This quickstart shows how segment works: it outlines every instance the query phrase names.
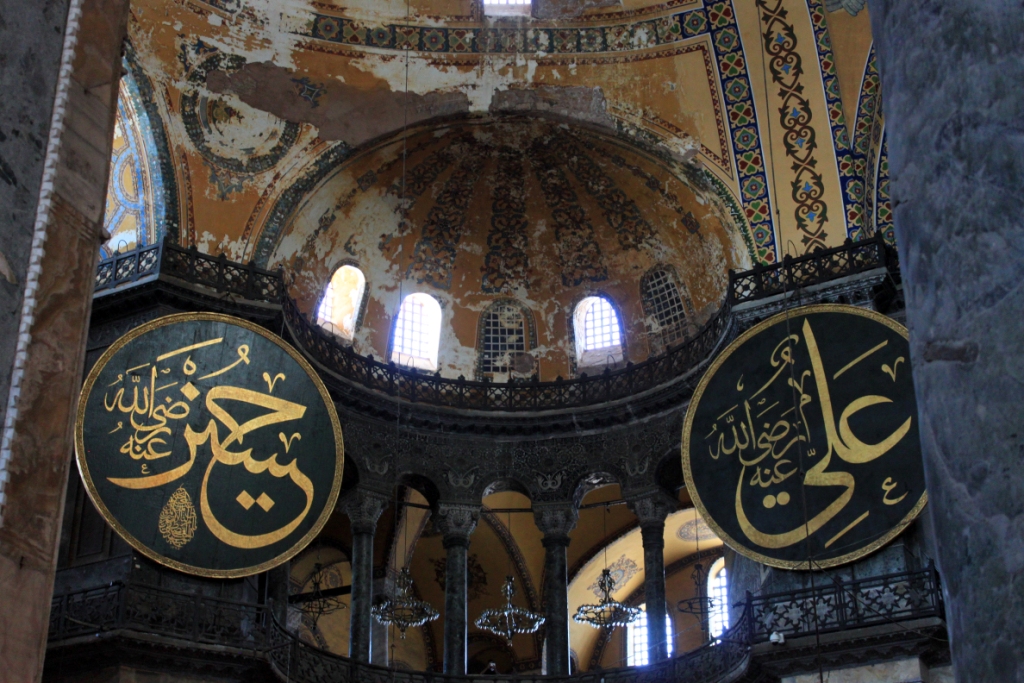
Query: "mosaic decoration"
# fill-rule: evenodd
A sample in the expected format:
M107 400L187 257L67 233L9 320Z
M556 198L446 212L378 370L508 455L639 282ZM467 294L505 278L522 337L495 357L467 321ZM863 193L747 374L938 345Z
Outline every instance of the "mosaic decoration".
M765 50L770 58L768 68L774 83L779 86L782 105L779 110L781 125L785 132L783 143L787 157L793 160L792 200L796 203L795 217L796 227L802 234L803 253L825 248L827 236L824 227L828 219L828 208L823 199L825 191L822 175L816 170L818 161L814 153L818 146L815 130L811 125L812 114L810 102L804 97L805 85L801 82L804 71L801 58L797 50L797 38L792 24L788 22L782 0L756 0L764 27Z
M888 147L886 134L883 130L881 149L878 166L876 185L876 195L875 234L881 233L887 243L895 245L895 236L893 224L893 213L890 198Z
M867 59L859 93L857 113L854 126L853 153L853 173L856 184L853 188L854 195L860 197L855 210L857 214L853 222L857 227L857 231L851 236L855 241L868 236L868 224L871 219L871 213L866 210L866 206L870 201L867 190L868 181L867 172L867 161L870 151L872 130L876 116L881 111L881 88L874 47L872 46Z
M703 519L697 518L681 525L676 532L677 537L682 540L692 542L718 539L714 532Z
M100 249L100 259L111 257L116 250L122 252L158 242L166 233L177 239L177 194L166 145L166 138L158 112L152 101L151 85L145 75L139 71L130 46L124 60L125 74L120 82L104 222L104 227L112 236Z
M546 140L538 139L531 145L528 155L535 174L539 182L555 224L555 235L563 285L574 287L586 282L599 282L608 279L608 273L600 247L596 241L595 230L570 183L559 166L561 160L550 148Z
M153 191L142 133L136 112L127 94L127 86L122 82L118 98L104 221L104 227L112 237L100 248L101 259L110 257L115 251L123 252L156 242L158 238L154 215Z
M529 223L526 214L526 204L523 184L524 170L524 158L522 152L511 147L505 146L499 148L492 201L491 229L487 237L488 248L483 266L482 291L488 293L506 293L518 288L530 289L530 264L527 250L529 239L527 233Z
M317 41L359 47L455 54L540 54L573 56L577 61L581 55L632 51L672 45L705 35L710 36L719 85L724 94L731 132L731 147L737 166L743 212L750 232L755 261L767 264L777 260L777 246L758 120L753 101L745 54L732 0L704 0L703 6L665 17L603 26L552 28L502 28L468 29L395 24L370 26L351 19L316 13L309 21L302 35ZM548 63L551 59L539 59L537 63ZM587 63L602 63L611 57ZM651 57L658 58L672 55L662 54Z
M610 573L613 584L610 592L613 593L619 590L633 577L639 572L639 567L635 561L623 555L607 566L607 569ZM599 580L596 580L586 588L598 597L603 597L603 592L599 584Z
M859 220L862 216L859 209L863 199L863 186L856 175L855 154L852 148L845 118L840 89L827 23L825 11L820 0L808 0L808 8L815 36L816 45L825 97L844 205L847 236L853 239L861 227Z
M274 116L239 103L236 99L204 94L207 75L214 70L232 71L241 68L245 63L244 57L220 53L198 41L190 46L184 45L179 57L188 72L187 80L191 87L181 98L181 115L184 126L190 140L204 158L218 168L239 174L250 175L266 171L274 167L294 145L300 132L299 124L281 120ZM244 156L236 156L239 150L245 150Z
M446 182L440 194L431 208L421 230L421 236L416 245L413 260L407 271L407 277L415 276L419 283L427 283L444 290L451 288L452 270L457 254L457 248L464 231L467 212L473 194L472 190L484 166L485 157L477 143L467 141L469 149L461 164Z
M630 251L650 244L654 235L654 229L642 215L635 201L629 198L585 151L565 136L560 136L552 140L551 152L564 159L566 164L590 195L595 198L602 211L609 226L613 229L623 250Z

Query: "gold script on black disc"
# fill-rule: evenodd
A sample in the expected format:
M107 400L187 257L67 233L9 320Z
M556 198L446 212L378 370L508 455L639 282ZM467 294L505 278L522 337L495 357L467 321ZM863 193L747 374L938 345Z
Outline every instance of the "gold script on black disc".
M142 325L115 342L100 358L87 377L80 400L76 428L77 463L89 495L108 523L133 547L158 562L181 571L206 577L233 578L261 572L284 562L307 545L323 527L334 508L340 490L344 460L342 432L332 400L313 368L289 345L257 325L224 314L198 313L167 316Z
M883 315L851 306L815 304L774 316L742 334L714 361L698 385L685 419L682 440L682 462L686 485L699 512L728 546L757 562L789 569L830 567L854 561L886 545L917 516L927 501L906 329Z

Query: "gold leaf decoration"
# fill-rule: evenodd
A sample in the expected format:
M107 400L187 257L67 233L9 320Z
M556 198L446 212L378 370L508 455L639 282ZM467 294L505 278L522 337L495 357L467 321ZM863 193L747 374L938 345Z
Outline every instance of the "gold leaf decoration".
M165 541L175 549L180 549L192 539L197 527L197 515L190 496L183 487L179 487L170 497L161 512L158 519L158 529Z

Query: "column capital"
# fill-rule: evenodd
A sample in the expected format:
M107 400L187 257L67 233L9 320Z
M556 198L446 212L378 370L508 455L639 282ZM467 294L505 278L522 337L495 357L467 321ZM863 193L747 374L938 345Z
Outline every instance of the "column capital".
M441 502L437 504L433 517L434 527L443 534L443 544L446 549L452 545L462 545L468 547L470 537L478 522L481 509L480 505Z
M538 528L544 535L543 541L546 547L551 542L561 542L568 546L569 533L576 527L578 519L578 510L576 506L570 503L558 502L560 503L534 503L533 507L535 522Z
M642 530L651 529L657 529L659 534L663 531L665 521L670 514L678 509L679 503L660 488L646 490L636 495L627 497L627 505L637 518Z
M383 494L375 491L357 488L352 491L339 503L338 507L343 510L350 520L353 533L365 533L374 534L379 517L389 502L389 498Z

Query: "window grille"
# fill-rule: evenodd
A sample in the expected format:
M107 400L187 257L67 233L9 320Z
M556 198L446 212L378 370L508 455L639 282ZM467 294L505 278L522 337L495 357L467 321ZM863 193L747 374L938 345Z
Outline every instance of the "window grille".
M345 338L351 340L354 336L357 322L365 290L365 278L360 270L353 266L345 265L335 271L325 290L317 310L317 320L320 325Z
M484 0L484 8L485 14L493 15L508 14L530 14L531 0Z
M583 351L589 351L621 346L621 332L618 317L614 309L604 297L589 297L580 304L586 307L583 319Z
M480 372L485 373L509 373L512 369L513 358L518 354L527 352L526 331L526 321L523 313L517 305L505 303L497 303L488 308L484 313L480 353L481 357Z
M434 298L424 293L415 293L406 297L401 306L395 328L391 360L401 365L436 371L440 333L441 315L440 305Z
M650 644L649 639L648 616L644 605L640 605L643 610L638 619L627 625L627 666L644 666L649 664L649 650ZM674 640L671 617L666 613L666 635L668 656L672 656Z
M666 268L661 267L650 271L644 281L643 299L649 316L653 316L657 324L656 332L663 348L687 339L687 324L685 307L679 289L671 272Z
M720 558L712 567L708 579L708 596L713 601L709 617L709 630L712 638L719 638L729 628L729 611L727 581L727 577L724 560Z

